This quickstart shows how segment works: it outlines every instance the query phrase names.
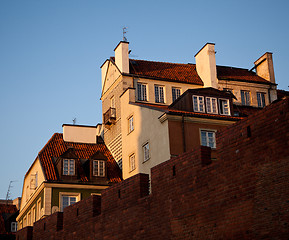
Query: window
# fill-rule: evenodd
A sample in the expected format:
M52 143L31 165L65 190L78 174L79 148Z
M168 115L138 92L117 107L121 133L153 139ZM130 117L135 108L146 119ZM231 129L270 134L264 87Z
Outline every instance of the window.
M215 133L215 131L201 130L201 145L203 146L207 146L212 148L216 148Z
M80 199L80 193L59 193L60 201L60 208L62 212L64 208L69 206L79 201Z
M202 96L193 96L193 103L194 111L199 112L204 112L204 97Z
M172 98L173 102L179 97L181 92L180 88L178 88L172 87Z
M145 143L147 144L143 145L144 161L144 162L148 161L150 157L149 150L149 143Z
M105 161L99 160L94 160L93 163L93 176L95 176L104 177L105 175Z
M111 105L110 103L111 107L111 108L115 108L115 97L113 97L115 96L111 97L110 101Z
M133 131L134 129L133 116L131 116L130 118L129 116L128 123L128 131L129 133Z
M11 222L11 232L16 232L17 230L17 222Z
M74 159L64 159L63 162L63 175L74 175L75 173L75 163Z
M212 113L216 114L218 113L217 108L217 99L215 98L210 97L206 97L206 105L207 113Z
M164 87L162 86L155 85L155 102L158 103L164 103Z
M135 161L135 154L133 154L129 156L129 167L130 171L136 170L134 169L136 168Z
M220 113L220 114L225 115L230 115L229 100L227 99L219 99Z
M245 91L241 90L241 99L242 105L244 105L249 106L251 102L250 99L250 93L249 91Z
M261 92L257 92L257 97L258 107L265 107L265 94Z
M122 170L122 159L120 159L117 163L120 169Z
M140 101L147 101L147 95L146 84L141 83L137 83L137 99Z

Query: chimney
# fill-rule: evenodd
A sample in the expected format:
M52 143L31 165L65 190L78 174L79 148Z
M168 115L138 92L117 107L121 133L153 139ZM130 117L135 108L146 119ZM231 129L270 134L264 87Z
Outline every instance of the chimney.
M268 52L267 52L263 55L257 60L254 63L256 70L256 74L261 77L275 84L275 80L273 62L272 53Z
M129 54L128 50L129 42L123 41L121 41L114 50L115 52L115 61L116 65L122 74L123 73L129 73Z
M204 84L204 87L212 87L217 89L218 87L217 78L216 67L215 52L214 43L208 43L203 46L203 47L195 56L196 62L196 66L197 72Z

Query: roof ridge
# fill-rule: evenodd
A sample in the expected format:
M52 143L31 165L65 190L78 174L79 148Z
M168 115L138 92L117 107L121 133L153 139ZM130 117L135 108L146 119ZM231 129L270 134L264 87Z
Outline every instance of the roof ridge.
M131 58L128 60L137 61L143 61L157 63L163 63L170 64L185 65L197 65L194 63L178 63L172 62L158 61L147 60L139 59L131 59Z
M62 136L64 135L61 133L54 133L52 136L47 142L42 149L38 152L38 156L37 157L43 152L50 142L52 142L53 139L56 138L57 135ZM65 143L64 139L63 141L63 136L62 138L63 142Z

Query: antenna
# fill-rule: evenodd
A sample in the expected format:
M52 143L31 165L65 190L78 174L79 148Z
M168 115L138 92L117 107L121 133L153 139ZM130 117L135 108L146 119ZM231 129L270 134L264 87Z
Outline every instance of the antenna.
M13 182L17 182L15 181L10 181L8 189L6 196L6 201L10 200L10 196L11 192L10 191L13 186L12 185Z
M73 125L77 124L76 123L76 118L73 118L72 121L73 121Z
M125 27L123 27L123 41L126 41L127 43L127 39L126 36L125 36L127 32L127 28Z

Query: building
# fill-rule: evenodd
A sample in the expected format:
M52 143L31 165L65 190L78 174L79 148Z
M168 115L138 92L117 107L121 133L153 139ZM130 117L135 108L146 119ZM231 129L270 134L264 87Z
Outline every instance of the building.
M19 229L28 226L32 226L34 222L46 216L58 211L63 211L64 208L72 204L88 197L93 194L101 194L102 190L122 180L121 171L99 134L102 125L94 127L63 124L63 134L59 133L55 133L39 153L24 177L21 206L20 207L20 212L17 218Z
M189 89L212 88L219 91L226 91L232 93L229 118L227 117L224 126L238 120L238 116L245 116L258 109L262 108L277 99L276 85L273 66L272 53L266 53L257 60L251 70L233 67L217 66L215 56L215 44L207 43L195 56L196 64L182 64L129 59L129 43L121 41L115 49L115 56L110 58L101 66L102 74L102 105L104 129L104 140L117 162L123 169L123 177L126 178L140 172L149 173L150 168L175 155L174 151L168 150L175 144L173 135L181 136L184 129L180 128L178 133L170 127L168 123L173 123L172 118L166 122L164 116L178 115L173 109L179 105L170 105ZM196 143L202 145L201 132L200 126L197 133L190 137L195 139L181 148L188 150L194 147ZM207 99L205 95L196 99L197 104L201 103L207 106L206 102L202 103L202 99ZM208 129L213 133L220 129L220 125ZM218 100L217 109L218 115L222 115L220 105ZM188 132L192 132L199 125L195 123L192 127ZM202 121L207 122L208 116L203 115ZM184 97L187 101L193 104L192 99ZM188 120L190 118L182 119L178 123ZM216 114L210 111L210 115ZM130 164L134 162L139 165ZM176 155L181 152L178 150Z
M16 218L19 212L16 205L14 205L12 200L0 200L0 239L4 239L2 240L8 239L15 239L15 234L17 230L17 225Z

